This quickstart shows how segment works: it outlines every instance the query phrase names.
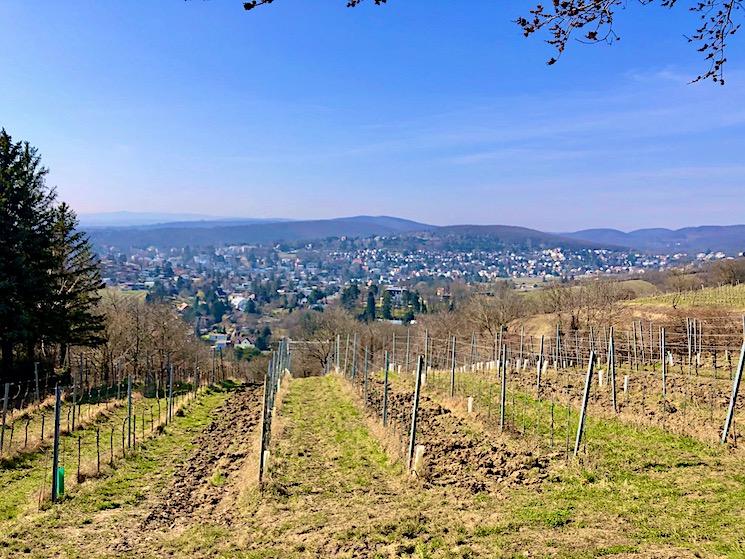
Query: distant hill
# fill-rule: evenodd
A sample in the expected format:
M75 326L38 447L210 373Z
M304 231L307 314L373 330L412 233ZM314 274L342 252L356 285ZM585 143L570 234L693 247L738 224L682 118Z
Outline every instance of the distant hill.
M92 240L98 246L139 247L155 246L166 247L197 246L235 244L264 244L282 241L293 242L346 236L351 237L365 237L377 235L391 235L411 232L433 230L433 226L408 220L385 216L357 216L337 219L234 224L215 221L168 223L140 227L112 228L86 228Z
M731 225L729 226L708 226L690 227L674 230L660 228L635 230L628 233L613 229L591 229L561 234L564 236L585 241L601 243L607 243L630 247L640 251L670 254L678 252L695 253L714 251L722 251L729 255L736 255L745 251L745 225Z
M571 238L566 236L551 233L547 233L524 227L500 225L455 225L436 228L431 234L442 239L450 239L451 243L460 239L465 243L477 247L482 243L487 247L496 241L506 246L559 247L576 249L601 248L617 249L623 246L618 243Z
M447 249L471 250L513 247L522 249L559 247L575 249L630 248L638 251L665 254L684 252L691 254L709 251L722 251L732 256L745 251L745 225L692 227L677 230L661 229L643 229L627 233L613 229L591 229L567 233L549 233L523 227L499 225L467 225L437 226L389 216L356 216L335 219L291 221L284 220L224 219L191 220L118 227L83 226L97 246L113 246L122 248L156 246L167 248L173 247L236 244L268 244L276 242L300 242L339 237L401 236L418 237L429 246Z
M86 213L78 215L80 223L82 228L147 226L160 225L171 226L177 224L181 224L189 226L201 226L205 224L227 224L266 223L270 222L287 221L282 219L258 218L231 218L189 213L132 212L128 211L116 211L118 212Z

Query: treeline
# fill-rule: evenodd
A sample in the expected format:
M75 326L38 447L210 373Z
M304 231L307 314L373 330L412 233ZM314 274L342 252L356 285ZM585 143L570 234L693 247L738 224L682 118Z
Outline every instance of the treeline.
M623 323L625 303L637 296L633 288L621 278L593 278L571 282L556 282L534 291L520 292L508 281L473 286L462 283L450 283L436 288L448 291L447 299L434 304L435 288L423 289L423 303L430 306L427 313L417 314L415 324L394 325L385 321L369 320L370 306L360 315L357 306L362 292L353 286L344 289L339 305L324 312L310 310L295 314L287 325L291 338L312 341L295 362L308 375L323 369L334 350L334 339L337 334L357 336L363 347L388 348L394 332L402 344L408 336L420 341L425 333L441 343L455 334L468 345L471 339L494 340L501 334L514 334L524 328L526 333L552 332L558 327L563 334L574 332L603 331ZM717 262L696 270L673 270L651 274L645 277L660 292L694 289L709 285L745 283L745 259L731 259ZM738 330L740 322L724 321L718 315L717 326L707 326L709 333L720 334ZM684 323L682 314L676 326ZM368 296L375 291L368 288Z
M134 381L156 386L163 386L170 368L186 371L192 376L199 372L203 381L215 373L215 378L238 376L244 378L260 378L267 361L258 359L256 363L239 362L232 349L223 353L211 351L210 346L198 340L191 325L183 320L169 302L148 302L144 296L107 289L102 295L98 308L104 318L104 342L93 348L86 348L81 352L103 382L116 381L131 375Z
M43 166L38 151L27 142L15 141L3 128L0 133L0 259L0 349L2 353L0 375L5 382L31 372L34 362L40 360L53 366L65 362L69 346L93 346L103 342L103 317L96 307L102 285L97 260L85 235L77 230L77 216L67 204L58 202L55 190L46 184L48 170Z
M563 332L588 330L591 326L600 328L608 326L618 319L623 303L635 295L620 282L604 279L573 283L555 283L546 288L529 293L520 293L510 282L502 281L486 285L472 286L464 284L449 285L447 299L431 305L430 311L417 314L413 322L395 325L388 322L365 319L370 310L367 306L361 316L353 304L361 295L351 287L345 290L337 307L321 312L311 310L296 314L287 325L291 338L312 341L295 362L306 374L321 370L333 351L333 340L337 334L356 334L361 343L370 347L384 347L391 342L391 336L396 333L399 343L404 344L408 336L420 341L425 333L440 342L456 335L467 344L472 336L482 340L494 340L502 333L510 332L537 315L554 313ZM436 298L435 291L429 290L427 297ZM428 302L422 297L421 305L426 310Z

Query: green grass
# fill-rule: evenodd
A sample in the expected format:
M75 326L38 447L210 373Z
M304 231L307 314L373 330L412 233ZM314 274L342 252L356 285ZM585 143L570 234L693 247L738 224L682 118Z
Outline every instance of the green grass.
M739 454L655 428L644 428L589 416L587 428L587 453L566 461L563 451L565 407L555 404L555 448L548 445L546 419L550 404L520 393L515 397L516 426L501 439L512 451L553 455L548 478L538 485L519 485L475 495L452 487L424 487L404 474L402 466L386 454L374 433L379 433L375 419L365 417L338 376L291 380L279 410L271 449L269 478L262 493L250 483L240 489L244 494L236 520L230 527L199 521L181 531L160 531L152 557L300 558L305 557L400 557L457 558L482 557L685 557L745 557L745 463ZM85 483L60 505L40 512L27 512L0 525L0 555L92 557L117 555L108 545L125 528L134 529L145 505L167 488L168 478L192 447L194 436L208 424L211 411L225 399L224 393L206 394L185 417L178 418L166 435L149 441L140 452L103 479ZM500 436L492 423L467 418L463 437ZM392 375L395 390L410 390L410 379ZM425 386L426 396L440 398L432 381ZM220 485L222 474L218 469L209 482ZM576 425L576 412L572 413L570 436ZM527 434L520 435L524 421Z
M668 293L652 296L642 297L632 300L628 304L634 306L651 306L655 307L666 306L684 309L706 307L726 308L730 310L745 310L745 285L727 285L725 286L692 290L681 293Z
M272 479L279 484L292 484L298 492L315 492L320 490L334 494L339 491L352 491L370 487L381 476L401 471L389 463L389 459L365 427L360 410L340 391L335 377L328 376L306 380L295 380L283 404L282 414L290 423L285 439L277 450L276 461L280 466L272 470ZM333 468L322 468L316 477L310 477L304 474L308 469L328 463L333 464Z
M46 491L46 486L51 483L51 415L48 414L46 425L45 446L34 452L22 453L12 462L0 465L0 485L6 489L0 503L0 520L12 519L29 507L35 506L38 501L39 491ZM108 411L104 410L94 422L90 423L83 429L61 435L60 443L60 466L65 467L66 473L66 487L72 491L75 484L78 460L77 446L79 437L81 442L81 472L89 471L96 465L96 428L100 429L101 464L105 468L110 456L110 440L111 428L114 428L114 450L116 459L121 458L121 426L126 414L126 406L112 407ZM155 400L136 401L133 414L140 419L147 409L146 418L145 436L150 434L149 408ZM141 424L138 418L137 429L137 439L141 438ZM161 399L161 407L165 413L165 399ZM66 428L66 412L61 423Z
M619 554L645 554L661 549L670 557L694 553L704 556L741 556L744 544L745 464L726 450L655 428L646 428L590 417L586 428L587 453L566 462L563 453L565 432L560 425L567 408L555 404L555 446L552 450L545 439L541 452L557 454L549 478L539 486L514 486L505 493L486 493L474 496L447 489L418 489L402 480L397 493L384 499L385 513L378 512L375 503L396 483L390 479L394 473L382 458L372 461L380 478L368 488L370 505L364 509L351 495L363 489L372 476L355 471L372 465L360 459L344 460L350 446L364 448L369 438L357 424L358 416L337 392L337 379L328 377L294 383L282 411L289 423L276 458L277 481L290 492L280 491L283 514L300 517L284 523L272 541L276 542L298 530L353 524L336 532L343 549L363 542L372 557L394 554L417 557L516 557L528 549L533 556L604 557ZM516 448L528 446L536 453L532 429L546 419L550 403L522 394L515 399L515 407L523 406L517 420L526 424L528 435L510 434ZM410 388L410 381L391 374L392 382ZM569 425L572 445L577 416L574 412ZM349 516L340 516L334 508L342 505L349 508ZM310 518L300 512L309 508L322 516ZM478 436L479 428L466 429L466 436ZM433 395L431 382L424 392Z
M210 412L224 401L226 392L207 392L189 406L188 413L176 418L165 430L164 435L149 439L125 460L119 460L115 468L99 479L91 480L71 489L61 503L53 506L46 504L39 511L36 496L40 483L47 483L46 468L40 471L37 457L31 460L27 468L1 471L3 488L0 498L0 508L5 514L0 520L0 557L23 553L27 557L79 557L106 556L106 546L119 534L119 529L131 521L131 510L161 491L167 484L179 458L189 452L194 435L205 427L210 419Z
M221 470L217 469L214 473L210 480L210 484L217 487L223 486L226 483L227 479L225 475Z
M533 489L520 488L509 496L510 521L490 526L490 532L505 534L516 523L521 529L542 527L554 531L591 528L603 524L603 518L616 518L632 541L620 544L621 548L656 545L686 548L704 555L743 556L745 545L745 466L741 456L717 445L711 445L688 436L680 436L656 427L640 427L617 420L598 418L588 414L583 446L578 459L571 458L578 419L578 410L572 410L568 427L570 455L565 455L567 428L567 407L554 402L554 446L550 447L550 401L538 400L523 391L511 390L507 402L507 415L511 438L540 448L539 452L559 454L558 464L567 464L536 493ZM465 394L476 395L476 408L483 412L488 406L488 389L483 374L459 374L459 389L465 410ZM439 373L434 379L432 374L424 393L441 399L447 390L446 375ZM492 419L482 418L498 432L498 390L493 393ZM408 390L411 381L407 379L404 383Z

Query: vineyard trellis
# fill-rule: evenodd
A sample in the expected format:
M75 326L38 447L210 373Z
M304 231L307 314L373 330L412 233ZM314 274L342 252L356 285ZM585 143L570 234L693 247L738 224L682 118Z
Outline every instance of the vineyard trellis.
M433 337L427 329L407 327L405 336L391 332L387 337L340 332L332 341L326 372L335 369L359 389L365 408L379 417L404 442L403 434L412 429L412 419L401 414L399 402L391 409L389 381L401 383L411 391L410 402L421 381L421 390L455 402L469 403L466 410L474 406L487 423L495 422L499 429L539 438L539 445L546 438L552 448L563 434L566 455L587 453L587 417L600 421L614 417L641 426L658 426L666 430L736 447L742 435L736 429L737 412L745 406L739 393L745 359L743 335L730 327L719 329L708 319L685 318L680 324L633 321L626 332L616 326L564 332L558 324L554 336L529 336L522 327L513 331L502 328L492 340L471 332L464 344L459 343L461 336L452 333L442 337ZM417 355L421 357L422 374L418 375L409 366ZM411 461L411 448L402 448L402 458ZM564 424L556 421L557 410L567 414ZM364 363L361 381L355 373L358 362ZM500 412L494 417L491 412L496 405ZM739 354L739 360L733 364L733 354ZM568 440L576 439L572 450ZM399 364L390 357L398 356Z
M126 359L112 361L108 372L96 367L82 350L76 359L69 358L66 370L42 373L37 365L32 379L13 383L4 383L0 392L2 408L0 431L0 469L14 469L18 463L28 464L27 468L42 469L52 473L41 476L45 481L39 486L39 505L47 498L54 502L65 496L66 476L78 484L115 467L117 462L128 457L150 438L162 432L201 391L232 379L249 381L244 370L232 363L222 363L206 375L201 373L202 365L197 359L192 365L183 360L167 363L160 371L127 366Z
M268 467L273 420L276 414L277 396L281 388L282 379L284 375L290 372L291 368L290 339L282 339L276 352L272 352L264 382L264 391L261 428L259 458L258 479L259 483L263 482Z

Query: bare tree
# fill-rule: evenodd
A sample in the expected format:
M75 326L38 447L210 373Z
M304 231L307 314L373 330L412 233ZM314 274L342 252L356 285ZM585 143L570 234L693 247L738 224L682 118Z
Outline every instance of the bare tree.
M323 371L333 351L337 334L348 333L360 327L349 313L340 308L331 308L323 312L311 310L294 313L294 322L287 324L291 338L304 341L304 347L298 351L297 356L293 356L293 368L300 369L309 374L317 374Z
M107 342L99 348L89 351L89 356L110 372L116 370L130 374L137 380L148 380L163 379L169 365L190 369L199 366L206 370L211 366L207 345L196 339L190 327L181 319L170 305L163 303L146 303L143 298L106 290L98 306L105 317L105 331Z
M464 311L477 333L487 332L491 338L497 335L500 329L512 321L525 314L525 300L510 287L505 285L498 285L494 295L475 295L466 306Z
M526 37L546 30L549 37L546 42L555 48L557 54L548 60L549 65L555 64L566 49L570 40L575 39L584 43L613 43L621 39L614 26L617 12L627 7L627 0L555 0L547 4L539 4L529 11L529 16L515 19ZM693 0L688 3L688 9L699 14L700 24L694 31L686 36L688 42L694 44L705 59L707 65L706 69L692 81L711 79L717 83L724 85L724 69L728 39L738 31L741 24L737 22L737 17L743 8L743 0ZM670 9L678 5L679 0L637 0L641 6L657 5ZM271 4L275 0L250 0L243 3L244 10L252 10L263 5ZM347 7L356 7L365 0L346 0ZM377 5L385 4L387 0L371 0Z
M672 306L675 310L681 302L684 295L701 286L700 282L693 276L681 270L675 269L669 271L665 283L666 290L672 294Z
M526 37L546 29L549 35L547 42L556 49L557 54L549 60L547 64L554 64L565 50L570 40L574 38L586 43L613 42L621 40L614 27L616 13L627 6L626 0L557 0L547 5L539 4L530 11L530 16L517 18L517 22ZM735 21L735 14L744 8L741 0L695 0L689 4L689 9L700 14L700 24L693 33L686 37L688 42L697 44L697 50L703 54L708 65L707 69L696 77L693 81L709 79L724 85L723 69L727 59L725 53L728 39L738 31L741 25ZM665 8L672 8L678 4L678 0L660 0L656 3ZM655 4L654 0L639 0L639 4L646 6Z
M720 261L714 264L711 271L712 276L716 284L725 284L736 285L741 283L745 283L745 257L738 259Z

